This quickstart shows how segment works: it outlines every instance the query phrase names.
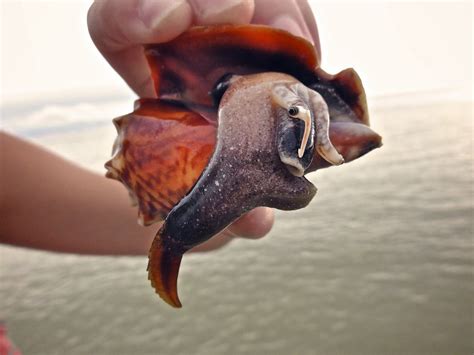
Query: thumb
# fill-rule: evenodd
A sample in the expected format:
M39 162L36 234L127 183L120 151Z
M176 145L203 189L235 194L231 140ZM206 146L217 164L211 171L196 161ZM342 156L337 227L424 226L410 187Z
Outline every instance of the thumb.
M184 0L96 0L89 9L88 18L88 26L91 37L96 46L109 63L123 78L134 91L141 97L150 97L155 96L148 67L142 49L142 44L149 43L157 43L169 41L183 32L191 25L193 16L191 6Z

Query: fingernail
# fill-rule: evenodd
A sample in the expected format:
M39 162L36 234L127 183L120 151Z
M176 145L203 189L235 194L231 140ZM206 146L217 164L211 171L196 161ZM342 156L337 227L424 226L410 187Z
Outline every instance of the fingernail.
M214 0L197 0L193 2L195 16L198 23L203 25L212 24L230 23L235 24L242 24L249 23L253 15L254 7L254 2L251 0L225 0L218 2Z
M296 36L306 38L306 37L303 31L300 26L294 19L289 16L285 15L281 15L274 19L270 24L270 26L284 30L289 32Z

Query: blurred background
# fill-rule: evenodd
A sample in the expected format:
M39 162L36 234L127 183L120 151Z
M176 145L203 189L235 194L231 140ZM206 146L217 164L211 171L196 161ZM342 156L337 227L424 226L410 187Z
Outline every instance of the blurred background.
M322 67L331 74L353 66L361 76L368 95L372 127L385 138L383 147L362 159L339 168L321 171L309 177L318 188L318 195L307 209L291 212L278 212L276 225L268 237L258 241L238 240L222 250L207 254L189 255L184 260L180 277L181 297L186 308L177 312L160 302L147 282L145 257L97 257L65 255L0 246L0 319L6 320L11 338L25 354L224 354L337 354L473 354L473 202L472 117L473 7L471 2L343 2L311 1L321 36ZM1 127L7 131L32 140L81 165L103 174L103 163L108 159L116 132L110 119L131 111L135 97L96 50L87 33L86 14L91 1L1 1Z

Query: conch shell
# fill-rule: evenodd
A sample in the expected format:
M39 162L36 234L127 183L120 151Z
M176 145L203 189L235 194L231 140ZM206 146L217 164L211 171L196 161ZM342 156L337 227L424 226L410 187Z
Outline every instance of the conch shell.
M147 46L146 52L159 99L142 99L137 102L134 112L114 120L118 133L113 157L107 164L107 176L122 181L138 205L140 223L147 225L165 219L151 246L148 265L149 279L159 295L173 307L182 307L177 292L177 280L182 254L218 233L239 217L257 206L267 206L285 210L304 208L316 194L316 188L303 176L311 171L353 160L380 146L382 138L370 129L364 92L360 79L351 68L333 76L321 71L312 44L287 32L263 26L230 26L195 27L169 43Z

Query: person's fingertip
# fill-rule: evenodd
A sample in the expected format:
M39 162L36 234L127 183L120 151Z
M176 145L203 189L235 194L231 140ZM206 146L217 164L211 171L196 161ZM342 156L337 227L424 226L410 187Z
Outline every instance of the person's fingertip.
M100 46L102 42L105 42L103 37L109 37L105 30L110 22L102 21L103 16L102 15L104 12L103 8L106 4L105 2L95 0L91 5L88 10L87 16L87 20L88 30L92 40L98 46Z
M236 221L228 228L231 233L236 236L245 238L256 239L263 237L269 233L274 223L274 213L273 209L265 207L258 207L243 216Z
M224 24L245 24L250 23L254 12L254 0L224 0L217 2L214 0L188 0L193 8L195 20L196 24L201 25Z

